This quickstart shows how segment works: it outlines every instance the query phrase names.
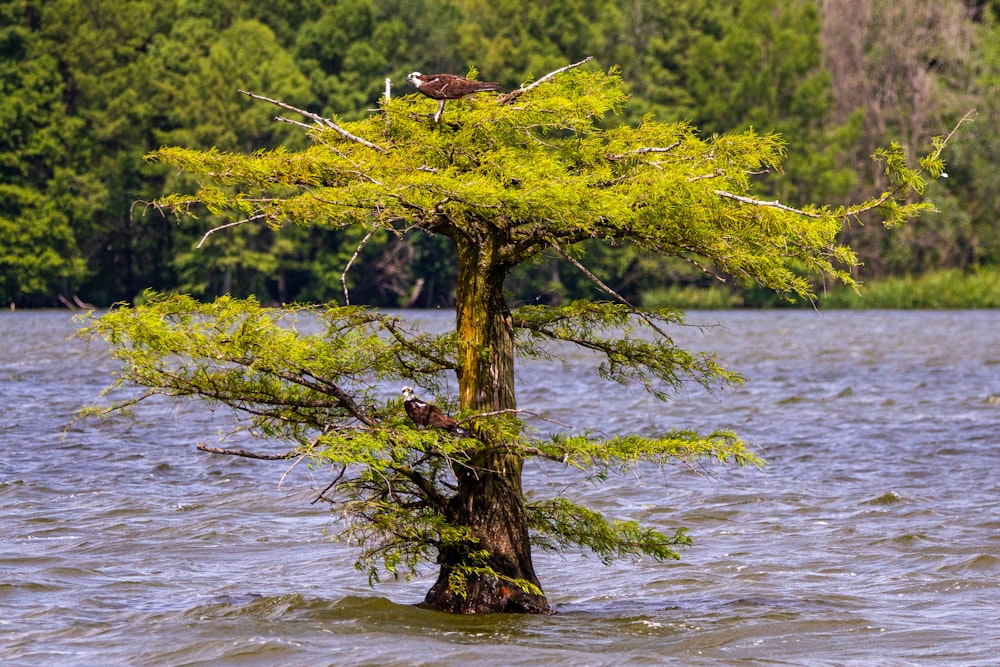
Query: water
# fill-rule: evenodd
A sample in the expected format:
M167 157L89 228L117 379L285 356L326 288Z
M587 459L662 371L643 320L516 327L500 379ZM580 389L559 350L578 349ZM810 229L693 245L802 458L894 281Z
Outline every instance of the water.
M553 465L529 464L525 480L532 489L562 489L613 517L635 518L667 530L686 525L697 542L679 563L621 563L608 567L582 555L537 554L535 566L557 614L545 617L458 617L416 608L434 575L370 589L346 549L328 540L329 510L309 501L333 478L328 470L270 462L207 455L194 449L194 442L214 442L231 424L228 414L163 403L140 412L142 421L72 422L72 412L98 395L113 367L100 351L68 337L77 327L64 312L0 313L0 663L7 665L778 665L980 665L996 663L1000 631L1000 311L975 312L694 312L691 321L718 327L678 329L676 339L689 347L714 351L752 380L743 389L713 397L696 390L663 407L638 392L603 386L589 373L586 355L519 371L521 406L575 427L597 426L605 432L733 426L770 461L765 471L646 469L600 486L570 487L576 476ZM445 315L422 315L438 326Z

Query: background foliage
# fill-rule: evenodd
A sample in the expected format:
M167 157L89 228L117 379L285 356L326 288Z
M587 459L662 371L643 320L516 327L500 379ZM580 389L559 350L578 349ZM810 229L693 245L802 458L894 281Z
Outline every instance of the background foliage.
M194 247L214 220L176 222L142 206L164 193L193 188L184 176L142 157L165 144L246 152L283 144L299 148L305 141L299 129L271 121L272 109L235 93L241 87L345 120L364 118L375 105L389 76L404 95L408 71L467 73L471 67L508 88L591 54L602 69L618 65L632 99L623 121L634 125L647 113L665 121L687 120L704 135L751 128L780 133L787 143L789 176L761 175L764 190L793 205L806 201L846 202L885 184L870 157L876 147L898 139L911 156L925 152L931 136L945 133L970 108L977 107L980 120L961 133L950 154L948 187L932 186L925 195L939 210L890 235L878 224L857 224L842 239L860 251L862 279L919 274L932 269L969 270L1000 265L999 185L1000 127L1000 3L995 0L627 0L551 0L543 4L502 0L276 0L270 3L194 0L3 0L0 11L0 303L50 306L75 295L97 305L140 298L143 289L183 290L203 299L226 293L274 302L342 299L341 274L362 237L359 231L296 227L281 234L244 225ZM437 238L415 236L403 242L388 234L368 240L347 278L353 303L433 306L450 304L455 272ZM701 272L626 248L609 253L595 246L587 262L624 295L633 298L701 280ZM508 288L523 302L554 302L588 295L589 286L558 257L545 256L509 279ZM754 295L741 289L738 303L754 304Z

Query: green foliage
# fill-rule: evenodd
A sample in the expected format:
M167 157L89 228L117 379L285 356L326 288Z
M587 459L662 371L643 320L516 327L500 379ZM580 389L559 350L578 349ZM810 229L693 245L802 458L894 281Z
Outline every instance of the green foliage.
M206 305L184 295L161 295L147 291L142 307L121 306L90 322L81 335L106 338L124 367L112 389L136 385L151 389L108 408L134 404L152 395L198 396L251 414L250 427L269 437L280 435L306 445L313 439L304 435L307 430L334 432L358 422L368 423L385 412L386 406L377 409L371 383L402 378L420 379L434 387L434 376L455 365L446 354L452 343L449 336L432 336L413 331L397 319L355 307L328 306L323 308L279 309L261 307L254 298L243 300L223 296Z
M744 380L740 375L722 367L712 355L690 353L678 347L667 337L650 337L650 325L658 327L683 323L683 315L678 311L666 309L643 311L640 316L628 305L603 302L577 301L562 307L522 306L513 313L513 326L522 333L516 345L519 352L529 357L548 357L551 353L547 342L564 341L593 351L604 358L598 369L599 377L625 385L637 383L661 400L666 400L687 381L693 381L707 387L740 385Z
M639 128L603 128L599 123L625 101L614 75L573 70L509 106L487 98L452 105L451 120L435 128L417 114L429 113L434 103L412 98L393 99L384 109L384 116L342 125L344 130L381 148L376 151L329 128L314 130L315 145L298 154L278 149L246 155L165 147L152 155L157 160L213 180L192 197L179 194L160 202L183 216L197 215L191 204L200 203L214 215L278 227L290 224L320 224L335 228L358 224L403 232L416 226L434 233L445 220L473 227L492 219L506 220L514 234L510 264L516 265L547 248L573 253L575 244L592 237L614 244L630 241L646 251L663 252L715 267L715 271L796 297L813 297L808 274L824 274L850 283L854 254L835 240L844 219L874 208L882 210L888 224L897 224L927 207L922 204L895 204L898 192L922 191L925 175L907 167L897 146L879 153L895 186L878 199L841 209L794 209L753 198L751 174L762 168L778 168L785 146L776 136L747 132L701 139L685 124L660 124L648 118Z
M645 555L659 561L668 560L678 560L680 556L675 547L692 545L692 541L684 529L679 529L673 534L668 536L632 521L609 521L600 514L561 497L527 504L530 525L533 531L533 543L545 549L565 549L581 545L597 555L605 565L619 559L639 557Z
M465 557L464 562L460 565L451 569L449 573L449 588L458 596L464 599L468 596L468 583L470 579L488 577L498 581L510 584L526 592L542 595L541 589L536 585L526 580L511 577L498 572L493 568L485 564L489 557L489 552L485 550L471 551Z
M565 436L553 435L550 441L537 443L537 449L549 457L583 469L594 471L595 476L604 477L611 472L621 474L642 462L663 465L674 463L688 464L701 459L714 459L718 462L740 465L763 466L763 461L748 450L743 442L733 432L722 430L703 435L693 431L672 431L665 434L652 437L633 435L596 439L588 435Z

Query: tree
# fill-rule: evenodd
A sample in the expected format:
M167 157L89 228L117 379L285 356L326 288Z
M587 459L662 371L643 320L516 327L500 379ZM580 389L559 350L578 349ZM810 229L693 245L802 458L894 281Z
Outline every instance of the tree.
M832 80L834 97L833 122L858 123L860 131L851 162L860 174L855 191L872 183L880 189L888 182L880 169L865 160L879 146L894 136L911 159L944 118L956 118L988 97L968 94L975 89L970 62L977 39L969 9L963 2L938 2L931 0L828 0L822 4L824 59ZM933 224L916 224L906 234L889 236L876 225L856 226L846 231L843 240L853 246L862 258L867 277L899 273L919 272L935 266L935 259L925 262L928 249L939 243L944 247L966 236L964 215L935 216ZM961 264L961 257L953 257L950 265ZM983 51L988 51L989 37L985 37Z
M102 185L80 165L91 158L86 142L76 139L83 128L80 121L67 115L63 102L66 92L57 72L57 63L42 51L30 26L20 25L13 6L0 6L3 26L0 30L0 207L0 304L52 305L56 294L72 296L85 275L86 266L76 246L79 229L86 226L102 193Z
M452 243L458 264L455 330L432 336L395 318L344 304L296 311L263 309L254 301L223 297L205 306L186 297L149 295L147 304L92 319L84 335L105 337L123 366L115 386L147 388L107 405L103 411L127 408L155 394L204 399L240 411L252 433L296 444L288 454L332 464L340 471L324 494L350 519L343 534L360 548L358 564L375 582L382 573L406 573L431 560L440 564L439 578L425 598L428 605L454 612L545 612L550 609L532 566L531 545L557 549L582 546L606 561L630 557L673 558L689 540L683 530L668 534L627 520L611 520L566 498L526 499L520 471L528 457L573 467L595 480L646 464L690 463L707 459L750 466L761 462L732 431L604 435L594 432L541 434L530 430L516 400L515 363L558 354L560 345L579 345L603 358L599 373L607 381L640 386L662 401L687 382L721 389L743 381L714 358L677 348L668 332L683 316L668 310L643 311L626 302L589 269L579 251L583 242L631 243L800 298L811 297L808 272L850 281L853 253L834 239L846 219L877 208L894 224L926 207L897 201L942 172L941 139L916 170L906 167L898 146L879 152L894 184L884 194L851 208L793 208L752 196L754 174L778 167L783 148L778 137L750 132L701 139L690 126L645 120L639 127L614 126L604 117L621 109L626 99L617 76L575 64L504 95L450 103L440 124L429 117L437 103L412 95L383 102L379 114L348 125L276 103L313 121L307 127L313 145L298 152L281 149L240 154L163 147L151 158L199 175L206 183L194 196L168 195L158 205L186 217L201 209L232 216L229 225L309 224L441 236ZM508 272L548 250L560 254L604 291L609 300L509 309L503 289ZM467 435L422 428L406 420L397 391L405 382L458 416ZM457 397L443 395L452 373L457 380Z

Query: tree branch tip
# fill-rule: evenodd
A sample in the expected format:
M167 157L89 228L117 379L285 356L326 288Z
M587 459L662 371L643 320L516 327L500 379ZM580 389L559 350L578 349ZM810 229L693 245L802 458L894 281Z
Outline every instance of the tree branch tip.
M582 60L562 67L546 74L535 81L527 85L523 85L516 89L500 96L498 99L498 104L507 104L513 101L526 92L532 89L554 77L568 70L579 67L593 60L594 56L588 56Z

